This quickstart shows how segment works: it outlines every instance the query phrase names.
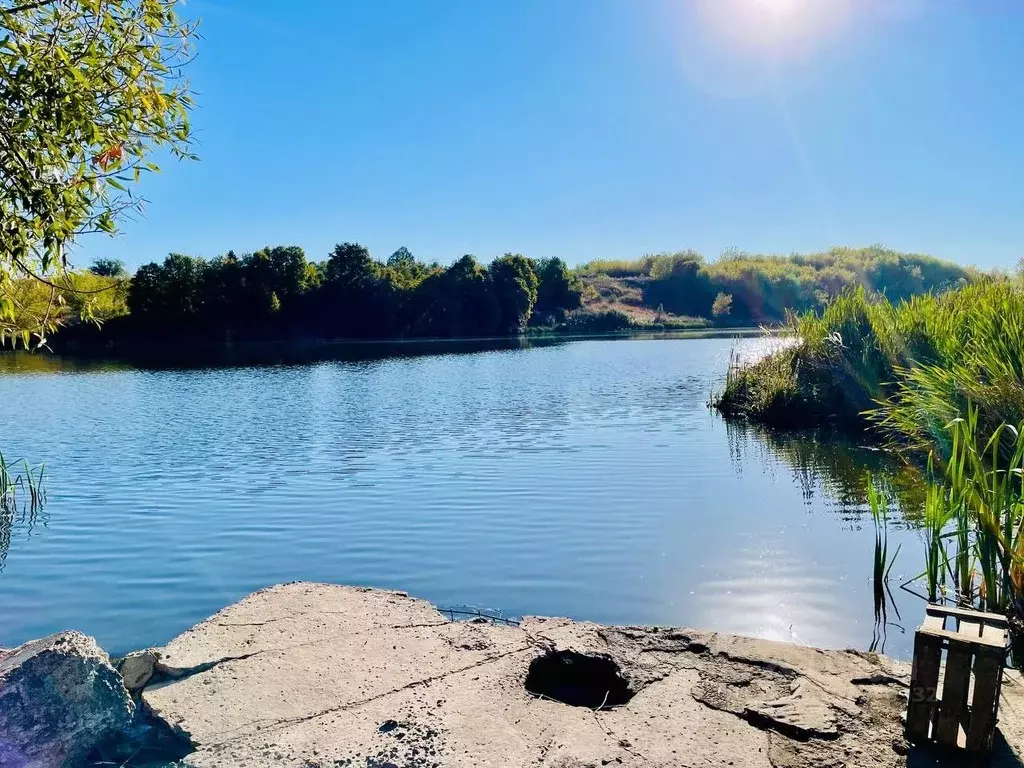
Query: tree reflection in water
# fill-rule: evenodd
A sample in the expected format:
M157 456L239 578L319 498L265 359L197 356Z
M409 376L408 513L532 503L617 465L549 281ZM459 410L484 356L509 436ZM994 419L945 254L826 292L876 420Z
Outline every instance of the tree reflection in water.
M808 506L820 496L834 500L837 518L852 530L858 530L870 520L868 489L872 482L893 506L895 515L881 524L899 529L917 529L922 525L926 489L923 470L876 446L868 444L868 437L860 442L828 430L784 432L740 422L726 422L726 428L731 458L736 472L741 474L754 464L760 469L776 465L776 458L789 468ZM874 623L869 651L884 653L888 629L907 632L887 579L873 579L873 607ZM895 613L895 621L890 621L890 613Z

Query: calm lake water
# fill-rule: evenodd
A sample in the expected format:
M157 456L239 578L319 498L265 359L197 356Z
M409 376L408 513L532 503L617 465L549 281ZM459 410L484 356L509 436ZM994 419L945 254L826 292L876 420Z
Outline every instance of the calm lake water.
M604 622L686 625L828 647L868 648L878 640L871 583L874 531L863 500L863 472L887 472L885 456L822 436L773 436L724 422L705 406L711 391L720 386L733 348L754 355L761 340L707 339L580 341L466 350L450 343L336 349L332 359L308 362L281 353L276 364L176 369L79 364L34 356L0 357L0 450L47 465L49 500L42 514L16 516L0 529L0 647L69 627L94 635L112 653L162 643L251 590L282 581L313 580L398 588L445 606L466 605L517 615L561 615ZM896 586L922 569L919 536L894 521L889 549L903 543L892 581L899 617L889 608L884 651L906 658L923 604Z

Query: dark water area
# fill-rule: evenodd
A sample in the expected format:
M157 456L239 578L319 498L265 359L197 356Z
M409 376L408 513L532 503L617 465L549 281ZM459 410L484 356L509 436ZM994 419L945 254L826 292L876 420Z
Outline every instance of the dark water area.
M182 362L88 362L24 354L0 356L0 451L47 465L48 503L39 514L17 513L0 520L0 647L70 627L92 634L113 654L163 642L254 589L282 581L315 580L401 589L444 606L471 606L510 615L559 615L608 623L684 625L827 647L872 648L907 658L924 603L897 586L924 568L919 534L897 514L890 528L890 551L900 544L885 627L876 625L871 578L874 532L864 493L866 472L890 478L907 493L907 515L913 515L913 486L885 454L826 434L779 435L725 422L705 406L721 383L733 349L753 356L769 341L732 338L519 341L337 346L330 350L244 350Z

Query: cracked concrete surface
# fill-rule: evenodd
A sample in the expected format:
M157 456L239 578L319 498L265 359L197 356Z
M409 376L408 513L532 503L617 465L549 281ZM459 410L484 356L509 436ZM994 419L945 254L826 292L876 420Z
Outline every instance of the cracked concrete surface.
M827 651L688 630L602 626L559 619L527 618L520 627L448 621L430 604L399 593L298 582L262 590L196 626L159 651L158 676L141 694L147 707L193 741L195 752L187 759L192 766L358 766L362 768L426 768L484 766L543 766L547 768L698 766L741 766L753 768L854 767L908 766L908 751L900 733L910 667L882 657L852 652ZM625 706L597 711L530 695L523 686L531 661L556 649L611 657L635 694ZM909 765L946 764L919 760Z

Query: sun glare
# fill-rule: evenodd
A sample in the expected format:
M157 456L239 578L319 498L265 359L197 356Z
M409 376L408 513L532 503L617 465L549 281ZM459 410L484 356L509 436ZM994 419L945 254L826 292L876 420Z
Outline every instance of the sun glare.
M835 46L855 22L857 0L681 0L683 35L684 42L681 48L681 62L690 80L702 89L716 94L738 96L758 91L764 87L766 72L793 67L812 66L818 54Z
M795 53L820 47L844 28L849 20L852 6L851 0L696 0L697 15L704 33L718 40L727 47L737 49L771 48L781 46Z
M797 11L800 5L800 0L753 0L759 5L766 9L775 15L780 17L789 15Z

